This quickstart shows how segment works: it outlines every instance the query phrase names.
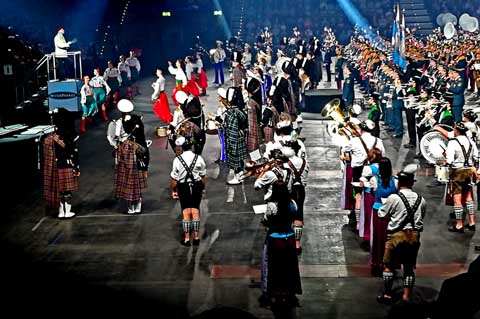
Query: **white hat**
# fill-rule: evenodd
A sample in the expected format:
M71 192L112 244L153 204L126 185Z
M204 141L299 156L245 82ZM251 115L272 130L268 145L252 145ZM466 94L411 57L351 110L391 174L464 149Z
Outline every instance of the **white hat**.
M284 156L288 158L294 157L295 155L295 151L290 147L285 147L285 146L281 148L281 151Z
M217 46L218 44L223 45L223 42L219 40L216 41Z
M418 165L416 164L408 164L402 171L403 173L410 174L415 174L418 168Z
M227 91L223 88L218 88L217 93L221 98L226 99L227 97Z
M118 102L117 107L119 111L124 113L128 113L133 111L134 107L133 103L129 100L125 99L123 99Z
M186 141L185 137L183 136L179 136L175 141L175 145L178 146L182 146Z
M183 91L177 91L175 95L175 98L179 104L184 104L188 98L188 95Z
M362 111L362 110L361 106L357 104L353 104L352 107L353 113L356 115L360 115Z

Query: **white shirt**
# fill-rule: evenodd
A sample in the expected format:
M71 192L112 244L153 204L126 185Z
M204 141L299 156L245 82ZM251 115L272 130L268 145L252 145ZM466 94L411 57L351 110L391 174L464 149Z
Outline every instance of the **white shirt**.
M57 34L54 38L55 52L55 56L58 57L63 58L67 57L67 50L69 47L70 43L66 41L63 34L59 33L57 33Z
M110 88L102 76L95 76L90 80L89 85L95 88L105 88L106 90L106 94L108 95L111 89Z
M135 56L131 56L127 58L126 57L126 62L130 68L136 68L138 72L139 73L140 73L141 67L139 60Z
M414 225L408 222L401 227L408 214L405 206L403 202L397 194L391 194L387 199L383 206L378 211L379 218L389 216L390 220L387 228L389 232L411 229L415 226L415 229L419 231L423 231L423 221L426 211L426 202L423 197L418 208L414 213ZM400 191L406 198L410 206L413 207L419 195L414 192L410 189L401 189Z
M447 145L446 155L446 159L448 164L455 168L461 168L465 166L465 159L460 143L464 148L467 154L471 146L470 155L468 159L468 166L473 166L474 162L478 162L478 150L476 144L472 142L468 137L464 136L457 136L456 139L450 139Z
M213 56L215 64L216 63L223 62L226 57L226 54L223 48L217 48L214 53Z
M182 81L182 85L185 86L187 85L187 79L186 75L183 70L178 68L174 68L173 66L169 66L168 69L170 73L170 74L175 75L175 80L178 81Z
M191 63L187 63L185 64L186 74L187 80L191 79L191 76L193 72L194 74L194 69L195 65Z
M86 101L88 96L93 96L93 89L90 85L84 84L81 89L80 91L81 99L81 104L84 105L85 105Z
M165 79L162 75L161 77L157 78L156 82L153 83L152 86L154 90L154 91L151 98L152 98L152 102L153 101L157 100L161 92L163 92L165 89Z
M264 188L268 191L266 193L264 196L264 201L268 201L272 195L272 184L279 179L278 178L277 175L272 171L274 170L281 174L284 180L287 176L287 170L278 168L274 168L272 169L267 171L259 178L257 178L254 184L255 189L259 189ZM291 190L292 182L292 175L291 173L290 178L288 181L288 189ZM284 166L289 170L288 166Z
M176 157L173 162L172 166L172 170L170 175L172 179L176 180L178 182L185 182L187 175L187 171L178 158ZM199 181L202 177L206 176L206 165L202 156L198 155L197 160L193 168L192 173L195 181ZM189 168L194 160L195 155L191 150L184 152L180 155L187 165Z
M174 112L173 114L173 118L170 124L175 127L182 122L185 118L185 117L181 108L179 107L177 107Z
M120 71L116 68L108 68L106 69L105 69L103 77L106 79L112 78L116 78L120 84L121 82L122 84L122 79L120 73Z
M367 158L367 152L360 141L360 137L353 137L349 142L344 148L344 152L351 152L351 167L358 167L363 166ZM368 150L372 149L374 145L380 150L384 157L385 149L382 140L373 136L369 132L364 132L361 136Z
M118 70L121 72L126 72L127 74L127 76L130 80L131 76L131 72L129 67L127 63L125 62L119 62L118 65Z

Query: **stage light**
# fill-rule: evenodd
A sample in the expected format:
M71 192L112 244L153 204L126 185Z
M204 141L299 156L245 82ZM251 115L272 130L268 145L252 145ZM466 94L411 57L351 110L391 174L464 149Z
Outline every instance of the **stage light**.
M165 17L170 17L171 16L171 12L169 11L164 11L163 13L162 11L162 16Z
M219 16L223 15L223 14L221 10L217 10L213 11L213 13L214 16Z

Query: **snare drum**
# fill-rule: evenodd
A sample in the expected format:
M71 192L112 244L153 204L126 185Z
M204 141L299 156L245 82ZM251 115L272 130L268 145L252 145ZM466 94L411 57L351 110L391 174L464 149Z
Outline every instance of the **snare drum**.
M438 182L443 183L448 183L449 179L449 167L447 166L437 166L439 165L435 166L435 174L437 178Z
M218 134L218 130L217 126L215 122L216 121L212 119L208 119L206 122L206 133L210 135L216 135Z
M159 137L166 137L168 134L168 128L167 126L163 126L161 127L157 127L156 131L156 135Z

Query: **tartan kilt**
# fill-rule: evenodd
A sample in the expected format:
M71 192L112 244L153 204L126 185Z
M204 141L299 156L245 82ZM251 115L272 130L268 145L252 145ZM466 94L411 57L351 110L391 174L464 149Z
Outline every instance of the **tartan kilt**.
M248 112L248 129L247 144L247 148L248 152L252 152L259 148L261 141L262 137L259 125L257 119L257 109L255 108L259 105L256 103L249 103Z
M235 138L226 138L226 146L227 164L229 168L237 171L244 169L244 160L247 159L247 150L245 138L245 134L241 131L236 133L239 135Z
M274 142L274 129L273 127L265 126L264 128L263 126L264 139L265 143L272 142Z
M136 201L141 199L141 189L146 188L147 186L147 172L138 170L135 153L135 146L133 142L127 140L120 145L117 151L117 157L118 163L116 168L114 184L115 192L115 198L122 199L129 201Z
M57 169L58 179L58 187L59 185L58 191L61 192L74 191L78 189L79 188L78 177L74 175L74 172L72 168L65 168L61 169Z

